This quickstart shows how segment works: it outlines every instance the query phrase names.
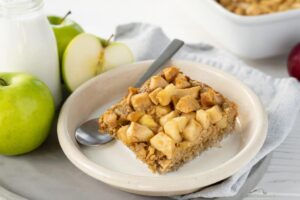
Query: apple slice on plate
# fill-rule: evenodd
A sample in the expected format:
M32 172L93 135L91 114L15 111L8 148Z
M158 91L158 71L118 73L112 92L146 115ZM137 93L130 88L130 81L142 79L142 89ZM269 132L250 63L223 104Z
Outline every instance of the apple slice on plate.
M94 35L83 33L75 37L69 44L65 51L63 56L62 67L63 78L69 90L73 91L79 86L86 81L95 76L103 72L118 66L125 64L131 63L135 60L131 51L125 44L117 42L108 43L106 47L102 45L103 41Z

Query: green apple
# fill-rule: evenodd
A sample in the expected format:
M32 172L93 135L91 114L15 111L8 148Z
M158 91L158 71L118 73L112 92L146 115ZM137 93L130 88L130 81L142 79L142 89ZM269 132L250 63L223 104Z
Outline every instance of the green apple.
M67 18L68 15L72 13L70 12L68 12L64 17L56 16L48 16L48 19L50 23L51 24L56 38L58 50L60 61L61 61L63 54L67 46L72 39L76 36L84 31L77 23Z
M106 41L91 34L83 33L77 36L70 42L65 51L63 56L62 65L62 69L63 79L67 86L70 91L73 91L79 86L86 81L99 74L103 72L111 69L115 67L134 62L134 57L131 51L125 44L118 42L111 42L108 40Z
M0 73L0 154L7 155L20 155L32 151L41 145L47 137L49 133L55 112L55 107L54 100L48 87L42 82L36 78L30 75L22 73Z
M103 71L106 71L121 65L131 63L134 61L134 58L132 53L130 49L125 44L118 42L111 42L105 49L103 54L102 63Z

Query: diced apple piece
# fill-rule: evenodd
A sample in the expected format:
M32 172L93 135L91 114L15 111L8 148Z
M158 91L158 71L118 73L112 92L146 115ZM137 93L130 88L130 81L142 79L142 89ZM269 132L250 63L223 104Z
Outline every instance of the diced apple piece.
M206 110L207 113L211 122L211 123L215 124L216 123L222 119L222 113L221 108L217 105L214 106Z
M117 115L115 113L111 112L108 112L103 115L103 119L104 123L113 128L117 127L118 124L117 119Z
M172 84L170 84L167 86L156 95L156 99L157 97L159 104L160 102L160 105L164 106L168 105L171 101L171 97L176 94L176 92L177 88Z
M189 121L193 119L196 119L196 113L195 112L191 112L189 113L183 113L181 116L187 117Z
M125 125L127 126L122 126L117 132L117 136L124 144L128 144L129 142L127 136L127 131L129 127L129 125Z
M175 86L178 88L182 88L180 89L186 88L191 86L191 85L187 79L187 77L181 73L179 73L175 79Z
M208 115L207 112L203 111L205 110L199 109L201 110L197 110L196 115L196 119L199 123L200 121L200 123L204 129L207 129L208 128L210 124L210 120Z
M177 125L176 121L173 121L175 118L172 120L171 120L164 124L164 130L166 134L170 137L177 143L181 142L182 138L180 134L178 124Z
M145 126L139 124L135 122L132 122L127 130L127 134L128 142L130 143L141 142L145 142L149 141L152 136L154 135L152 131L152 130Z
M197 100L193 97L189 95L187 96L185 96L180 99L176 105L176 109L184 113L187 113L198 110L200 107L200 106Z
M166 155L168 159L171 159L173 156L175 149L175 142L168 136L162 132L157 133L155 136L151 138L150 143L154 148Z
M160 117L169 113L170 111L171 113L171 108L168 106L161 106L159 105L155 107L156 111L156 115L159 117Z
M178 102L180 98L181 97L179 97L175 95L171 97L171 100L174 107L176 107L176 105Z
M208 89L206 92L202 93L201 93L200 97L201 95L200 99L201 105L205 107L210 107L214 105L215 105L215 101L214 97L215 95L213 90L212 89Z
M151 76L149 88L152 90L153 90L160 87L161 88L163 88L168 85L168 83L165 79L160 76L153 76L152 78Z
M144 113L139 111L135 111L130 113L127 115L127 120L131 121L132 122L137 122L144 114Z
M196 99L200 98L199 97L199 92L201 88L200 86L196 86L194 87L182 89L177 89L177 91L176 95L180 96L178 97L183 97L189 95Z
M152 117L151 115L146 114L144 115L140 118L139 123L145 126L146 126L151 129L155 129L158 125Z
M189 118L185 116L181 116L179 117L174 118L170 121L174 121L177 125L180 132L184 132L183 131L189 121Z
M215 103L220 105L224 103L225 99L224 98L221 94L217 93L216 95L215 93L214 99Z
M221 129L228 127L227 126L227 117L228 116L224 115L221 120L216 123L216 127L217 126Z
M183 132L183 136L185 140L193 142L194 141L199 137L202 130L202 128L201 124L199 124L196 120L192 119L186 127Z
M167 81L170 82L176 77L179 72L179 69L175 67L169 67L165 69L164 68L163 73Z
M165 123L170 120L178 116L178 112L174 111L171 112L166 115L164 115L164 116L160 118L160 125L163 126L164 126Z
M127 98L126 100L129 105L131 101L131 97L136 94L138 93L138 89L133 87L129 87L128 89L128 93Z
M163 171L164 171L172 164L172 160L166 159L162 160L159 160L158 162L160 166L160 170Z
M131 103L133 107L136 111L145 111L146 109L152 105L152 103L150 99L148 94L145 92L146 93L142 93L134 95L133 95L131 99Z
M163 89L159 87L157 88L149 94L149 96L152 102L156 105L158 105L159 101L158 103L157 94Z
M185 149L189 148L193 146L193 143L189 141L183 141L178 145L182 148Z

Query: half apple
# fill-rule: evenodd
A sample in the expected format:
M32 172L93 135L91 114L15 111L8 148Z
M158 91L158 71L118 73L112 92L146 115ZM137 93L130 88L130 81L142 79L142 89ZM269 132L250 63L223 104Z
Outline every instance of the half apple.
M67 87L71 91L73 91L83 83L88 80L97 75L103 72L118 66L131 63L135 60L131 51L125 44L117 42L110 42L104 47L101 43L101 39L91 34L83 33L77 36L70 42L65 51L63 56L62 65L62 72L64 81Z

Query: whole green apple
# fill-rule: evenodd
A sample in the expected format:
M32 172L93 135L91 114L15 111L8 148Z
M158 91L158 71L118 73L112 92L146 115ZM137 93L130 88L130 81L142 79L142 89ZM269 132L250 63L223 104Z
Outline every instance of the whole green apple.
M60 62L62 59L63 54L65 50L65 49L71 40L77 35L85 31L78 25L78 24L71 20L67 18L66 18L69 13L70 15L70 11L65 17L55 16L48 16L48 19L50 23L51 24L56 38L59 56Z
M55 107L54 100L49 89L45 84L36 78L30 75L22 73L0 73L0 154L7 155L17 155L29 152L37 148L44 142L48 135L50 130L55 113Z

